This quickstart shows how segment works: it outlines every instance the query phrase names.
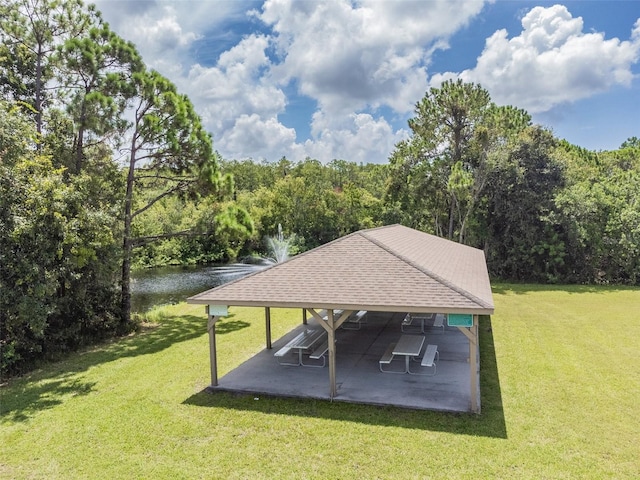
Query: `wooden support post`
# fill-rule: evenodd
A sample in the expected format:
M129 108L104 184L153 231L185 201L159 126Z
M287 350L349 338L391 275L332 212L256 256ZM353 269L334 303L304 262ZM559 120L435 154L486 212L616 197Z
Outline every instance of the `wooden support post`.
M473 315L473 324L471 328L457 327L467 338L469 341L469 358L470 380L470 395L471 411L475 413L480 413L479 398L478 399L479 385L478 375L479 357L478 341L479 319L478 315Z
M208 321L208 325L210 357L211 381L211 386L218 386L217 363L216 340L215 325L219 317L213 315L209 315L209 307L207 306Z
M335 349L335 330L334 313L332 309L328 309L328 327L327 331L328 339L329 370L330 390L330 398L333 399L337 394L336 380Z
M329 329L327 322L314 308L309 308L304 310L309 312L316 320L324 329L328 331ZM306 314L305 312L305 316L306 318Z
M313 308L308 308L309 312L327 332L328 342L328 361L329 371L330 393L330 398L332 399L337 395L336 378L336 359L335 336L335 331L347 318L353 311L344 311L336 322L333 309L328 309L327 312L326 320Z
M352 310L345 310L337 320L336 320L334 316L334 331L340 327L348 318L353 312Z
M479 414L480 410L478 394L478 320L479 322L478 315L473 315L473 325L470 329L471 337L469 344L469 359L470 373L471 411Z
M305 325L307 325L307 311L306 309L302 309L302 323Z
M271 324L270 307L265 307L265 311L266 333L266 348L268 349L272 349L271 334Z

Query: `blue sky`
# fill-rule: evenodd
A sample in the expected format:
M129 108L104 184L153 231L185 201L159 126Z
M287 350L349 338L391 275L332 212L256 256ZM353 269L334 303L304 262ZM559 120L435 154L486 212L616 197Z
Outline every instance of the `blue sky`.
M397 142L409 135L407 121L413 114L413 106L431 88L452 77L480 83L490 92L493 102L525 108L537 122L551 129L558 137L592 150L617 149L626 138L640 135L640 1L576 1L554 2L460 0L428 1L391 0L329 1L272 0L262 1L204 1L100 0L95 3L116 32L137 45L147 65L166 75L191 99L223 158L275 161L284 156L295 161L310 157L326 162L336 158L360 162L385 163Z

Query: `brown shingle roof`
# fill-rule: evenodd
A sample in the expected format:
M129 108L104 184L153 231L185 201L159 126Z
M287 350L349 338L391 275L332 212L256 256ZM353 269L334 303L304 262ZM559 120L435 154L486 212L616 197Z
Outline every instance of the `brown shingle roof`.
M485 259L482 251L399 225L393 225L356 232L292 258L288 261L189 298L188 303L205 304L339 309L382 311L446 312L460 312L491 314L494 308Z

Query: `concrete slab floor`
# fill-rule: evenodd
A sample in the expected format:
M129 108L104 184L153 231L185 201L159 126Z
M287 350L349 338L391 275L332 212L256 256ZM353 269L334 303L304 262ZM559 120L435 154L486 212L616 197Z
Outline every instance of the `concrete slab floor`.
M332 401L380 405L417 409L463 412L471 412L471 376L469 364L469 342L466 336L456 327L426 329L425 344L437 344L439 353L436 376L383 373L379 370L379 361L390 343L397 341L402 333L400 325L405 313L369 312L360 330L339 329L336 333L336 374L337 394ZM280 365L273 354L305 328L323 328L313 319L309 319L308 325L301 325L273 343L271 350L263 350L221 378L213 391L219 390L260 395L309 398L330 400L329 370L327 366L320 368ZM405 361L404 357L397 357L386 368L403 371ZM412 371L429 371L417 362L412 362ZM474 375L480 399L479 370ZM403 333L422 335L419 328Z

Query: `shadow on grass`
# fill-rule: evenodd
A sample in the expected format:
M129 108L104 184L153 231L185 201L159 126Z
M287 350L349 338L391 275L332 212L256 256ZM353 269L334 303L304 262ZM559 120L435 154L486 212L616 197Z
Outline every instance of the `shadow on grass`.
M26 421L36 412L51 408L62 403L70 397L89 394L93 389L96 383L82 381L81 373L98 364L103 364L123 358L157 353L174 345L206 334L207 318L191 315L158 315L157 320L158 324L143 326L140 331L128 337L110 340L110 342L94 346L84 351L71 354L67 359L47 365L43 368L21 377L15 378L0 388L0 424L6 422ZM222 335L248 327L250 323L231 319L232 315L216 324L216 334Z
M560 285L504 283L492 282L492 292L495 294L505 294L522 295L537 292L562 292L570 294L603 294L615 292L636 291L640 290L638 287L617 285Z
M506 439L507 434L490 317L482 317L480 324L481 384L481 393L482 413L479 415L463 413L451 413L411 409L388 406L382 407L378 406L302 398L281 397L236 393L206 389L186 399L184 404L202 407L222 408L243 411L254 411L266 414L289 415L304 417L312 417L376 425L446 432L450 433Z
M63 399L86 395L93 391L96 382L84 382L74 376L74 372L66 375L58 375L53 379L45 379L35 384L26 385L18 395L12 396L3 395L0 407L0 424L7 422L13 423L26 421L37 412L51 408L62 403Z
M216 322L216 326L215 331L216 335L221 335L237 331L250 326L250 323L245 321L235 320L229 321L229 318L233 317L233 315L229 315L231 316L221 319ZM206 330L206 324L205 327Z

